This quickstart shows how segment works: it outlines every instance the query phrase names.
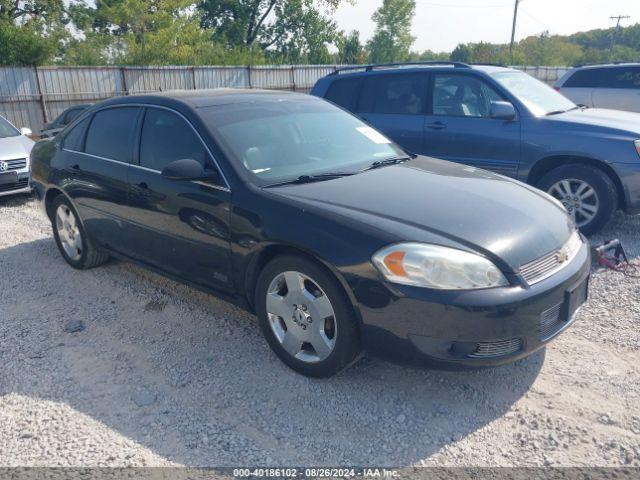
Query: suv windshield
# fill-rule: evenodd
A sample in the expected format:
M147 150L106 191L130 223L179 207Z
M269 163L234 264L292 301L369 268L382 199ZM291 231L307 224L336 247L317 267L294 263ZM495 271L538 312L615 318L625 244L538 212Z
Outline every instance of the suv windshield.
M354 173L370 165L374 162L405 155L403 151L384 136L355 117L322 100L294 97L290 100L261 100L255 103L240 103L202 108L200 113L229 157L247 170L259 185L268 185L293 180L305 176L315 176L332 173Z
M13 137L21 135L20 131L17 129L6 120L2 117L0 117L0 138Z
M558 113L576 108L575 104L559 93L544 83L523 72L510 72L500 72L492 74L493 78L511 93L519 99L534 115L539 116L546 115L553 112Z

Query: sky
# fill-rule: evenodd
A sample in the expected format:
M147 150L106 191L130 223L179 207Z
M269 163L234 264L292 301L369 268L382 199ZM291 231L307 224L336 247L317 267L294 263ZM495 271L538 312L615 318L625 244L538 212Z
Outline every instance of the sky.
M507 43L510 39L515 0L416 0L416 13L413 24L413 34L416 38L413 49L419 52L428 49L435 51L451 51L460 43L484 41L494 43ZM626 26L640 22L640 0L520 0L516 36L517 40L548 30L552 34L568 34L598 28L607 28L615 25L615 21L608 17L620 15L630 15L630 19L622 20L621 25ZM356 0L356 4L352 6L344 3L333 16L340 28L347 31L355 29L360 31L362 41L369 39L373 33L375 26L371 18L374 11L382 4L382 0Z

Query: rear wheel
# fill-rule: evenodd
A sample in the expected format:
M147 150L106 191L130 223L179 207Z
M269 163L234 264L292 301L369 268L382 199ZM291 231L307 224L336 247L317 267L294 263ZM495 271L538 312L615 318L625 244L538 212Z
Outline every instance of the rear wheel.
M588 165L568 164L552 170L543 177L537 186L553 196L562 203L583 233L588 234L596 233L606 225L617 209L618 199L616 187L608 175L596 168Z
M333 375L354 361L360 349L358 331L352 306L336 280L322 267L301 257L284 256L278 257L267 264L259 276L256 291L256 307L261 328L270 346L282 361L297 372L314 377L325 377Z
M95 247L86 234L77 214L70 202L64 196L60 195L53 200L52 210L53 212L52 225L55 241L64 259L73 267L79 269L87 269L95 267L105 263L108 259L108 255Z

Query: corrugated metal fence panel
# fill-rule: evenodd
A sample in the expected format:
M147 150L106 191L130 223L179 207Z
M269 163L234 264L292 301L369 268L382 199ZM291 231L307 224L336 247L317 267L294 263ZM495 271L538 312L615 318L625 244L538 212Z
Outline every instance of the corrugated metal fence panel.
M296 91L308 93L319 79L335 71L338 66L336 65L310 65L312 66L298 67L294 67L294 82Z
M249 88L249 71L247 67L195 67L194 72L195 84L197 89L201 89L222 88L226 87L233 88Z
M121 69L114 67L40 67L38 71L41 87L45 102L46 116L49 121L55 119L58 115L71 106L97 102L105 99L124 94Z
M567 72L571 69L568 67L559 67L537 66L515 66L512 68L516 68L525 72L537 79L552 85Z
M123 70L124 72L127 91L134 94L139 93L173 90L194 89L194 69L189 67L128 67Z
M0 114L12 123L18 127L30 127L37 135L43 120L42 111L40 105L40 97L38 91L36 71L33 67L0 67Z

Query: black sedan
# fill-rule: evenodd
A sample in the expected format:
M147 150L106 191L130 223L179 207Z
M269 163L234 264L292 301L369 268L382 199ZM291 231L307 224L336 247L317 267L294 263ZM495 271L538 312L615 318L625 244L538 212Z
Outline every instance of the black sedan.
M570 324L587 295L590 266L589 247L561 205L548 195L516 181L478 169L405 153L380 133L332 104L310 96L278 92L224 90L124 97L106 101L86 111L53 140L40 141L33 150L33 185L51 221L56 242L67 263L80 270L101 265L111 256L129 260L196 287L221 295L256 313L268 344L288 366L308 376L330 376L354 361L362 350L390 357L441 365L491 366L522 358L541 347Z

